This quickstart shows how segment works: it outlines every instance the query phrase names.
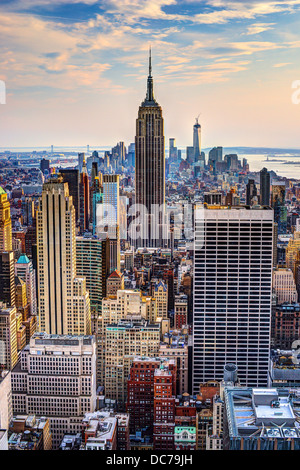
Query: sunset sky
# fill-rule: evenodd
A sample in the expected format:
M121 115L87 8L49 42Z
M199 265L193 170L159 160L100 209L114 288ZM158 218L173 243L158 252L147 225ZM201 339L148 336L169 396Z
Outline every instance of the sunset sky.
M300 78L300 0L283 1L165 0L1 0L0 13L0 43L1 53L0 80L5 80L7 91L6 105L0 105L0 147L36 146L83 146L114 146L118 141L133 142L138 108L146 93L148 51L150 43L152 48L155 97L163 108L166 140L174 136L178 147L192 144L192 128L197 114L202 127L203 147L216 146L239 146L300 147L300 106L292 103L292 83Z

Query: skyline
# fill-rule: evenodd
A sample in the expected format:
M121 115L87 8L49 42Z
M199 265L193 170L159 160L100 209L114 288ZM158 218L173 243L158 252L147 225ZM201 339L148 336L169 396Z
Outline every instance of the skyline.
M104 146L112 145L116 141L133 142L137 109L144 97L147 77L147 55L151 43L155 95L164 110L166 143L173 136L180 148L192 142L192 126L199 113L204 148L216 146L300 147L297 135L300 113L300 106L292 103L292 83L300 78L298 59L300 42L297 38L300 16L300 1L275 2L209 0L205 1L175 0L136 1L58 0L5 0L0 7L0 43L5 56L0 72L0 80L5 81L7 92L6 104L0 106L1 124L0 139L1 147L71 146L73 142L79 146L100 144Z

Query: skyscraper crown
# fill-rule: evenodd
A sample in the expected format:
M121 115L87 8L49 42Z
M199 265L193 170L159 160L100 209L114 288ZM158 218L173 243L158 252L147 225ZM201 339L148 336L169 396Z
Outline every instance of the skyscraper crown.
M146 99L142 102L141 106L143 107L150 106L159 106L157 102L154 97L153 88L152 66L151 55L151 48L150 46L149 53L149 72L147 82L147 92Z

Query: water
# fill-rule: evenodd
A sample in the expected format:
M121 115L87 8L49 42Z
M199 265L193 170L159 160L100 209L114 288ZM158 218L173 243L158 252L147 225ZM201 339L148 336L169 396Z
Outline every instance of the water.
M251 154L252 155L240 155L239 158L246 158L249 165L250 171L259 171L265 167L269 171L273 170L279 176L289 178L300 179L300 155L293 155L289 154L277 155L276 156L268 154L255 155ZM268 156L269 160L270 161L266 161Z

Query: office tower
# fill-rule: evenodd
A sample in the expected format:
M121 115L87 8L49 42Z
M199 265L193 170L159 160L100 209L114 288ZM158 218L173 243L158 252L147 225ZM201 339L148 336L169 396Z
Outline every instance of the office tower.
M277 305L280 305L286 302L291 303L297 302L298 296L294 277L293 273L290 269L286 268L278 268L273 271L273 287L276 297L277 301Z
M182 341L182 337L177 337L170 334L171 339L170 344L164 342L160 344L159 353L159 358L167 360L174 360L176 364L176 395L182 395L188 392L189 386L188 380L189 368L189 359L188 344Z
M190 146L186 147L186 162L190 165L192 165L194 162L194 147Z
M124 275L119 271L116 270L111 273L107 279L107 296L117 295L117 291L123 289L124 289Z
M175 361L169 361L169 364L162 364L161 368L155 370L154 375L154 417L153 440L153 450L174 450L174 438L175 416L176 383L176 366Z
M185 294L175 295L174 310L174 325L175 329L180 329L184 326L188 325L188 298Z
M269 206L270 204L270 174L265 167L260 172L260 205L264 205Z
M117 230L120 225L120 207L119 184L120 175L103 175L103 220L100 219L97 225L97 230L101 232L107 231L108 237L113 239L117 239Z
M225 155L224 160L227 164L227 169L230 171L237 171L239 168L239 164L238 155L234 154L228 154L230 155Z
M80 229L81 233L89 230L90 216L90 196L89 179L86 164L85 158L83 158L82 171L80 174L79 195L80 194L79 204L80 210L79 208L80 222Z
M0 302L4 302L9 306L15 306L15 280L14 265L15 267L14 252L12 251L8 251L4 252L0 252Z
M130 168L130 166L134 167L135 165L135 143L130 143L128 147L128 152L127 157L128 165Z
M132 249L128 250L127 249L124 253L124 269L128 271L133 270L134 266L134 250Z
M224 450L249 450L254 451L259 450L263 451L288 450L300 450L300 441L298 431L298 422L297 418L298 414L298 398L294 397L290 395L290 390L280 387L274 388L226 387L224 393ZM246 407L248 411L247 420L240 419L241 403ZM232 427L232 423L238 424ZM250 427L253 432L249 433Z
M208 164L208 166L212 166L214 171L215 170L217 169L217 163L221 163L223 159L223 147L215 147L209 151Z
M285 251L285 255L286 267L293 271L294 275L295 275L295 269L296 265L299 260L300 256L300 232L296 231L292 234L292 235L288 242L288 244Z
M116 232L116 237L115 239L111 238L109 239L110 253L110 273L116 270L120 271L120 243L119 228L117 225Z
M43 158L42 160L41 158L40 165L40 170L42 171L43 175L44 173L49 174L50 170L50 161L47 159Z
M86 287L89 293L91 310L92 316L101 312L103 293L104 287L106 280L102 278L103 268L102 264L103 260L102 253L103 255L103 241L90 235L91 236L76 237L76 266L77 276L86 278Z
M26 284L26 288L27 298L29 303L30 309L30 315L37 315L37 308L36 285L35 273L32 263L26 255L21 255L15 265L15 275L20 277L24 280Z
M8 200L6 192L0 186L0 302L4 302L8 306L15 307L15 286L14 263L14 253L12 243L12 228L10 208L10 203Z
M6 434L7 431L12 418L12 407L11 384L11 375L10 371L6 370L0 370L0 450L7 450L7 445L5 449L3 446L4 441L3 438L3 434ZM7 442L7 435L5 441Z
M116 159L117 161L117 167L121 167L125 165L126 149L124 142L119 142L116 146L112 148L112 157Z
M257 189L255 183L256 182L252 179L249 179L247 184L246 187L246 205L253 205L253 204L256 200L256 204L257 202L258 201L253 198L257 198Z
M0 303L0 370L12 370L18 362L17 339L17 327L16 320L17 316L16 307L8 307L4 304Z
M36 333L21 353L21 359L20 366L16 367L12 373L12 390L13 414L27 414L41 416L46 416L50 419L50 423L53 445L53 449L57 449L65 433L76 433L81 431L81 423L85 413L94 411L96 404L96 348L94 336L75 336L54 335L43 333Z
M164 131L164 123L162 115L162 109L154 98L153 89L153 83L151 63L151 52L150 50L149 65L149 72L147 84L147 92L146 99L142 102L138 112L138 117L136 121L136 129L135 150L136 154L135 177L135 203L144 206L146 211L142 235L135 240L137 246L154 246L162 247L164 235L163 231L164 217L165 193L165 154ZM153 209L152 205L156 205L157 211L152 218L151 216ZM162 209L159 214L158 208ZM136 237L140 236L137 232Z
M92 188L96 177L98 177L98 165L97 161L93 161L92 163L91 176L91 188Z
M75 209L69 194L68 184L63 182L63 178L59 176L55 178L51 178L49 182L44 184L37 217L37 243L38 275L38 296L39 330L54 334L90 334L91 328L90 305L89 293L86 289L86 280L82 277L76 277L76 252L75 219Z
M78 166L79 174L81 174L83 169L83 162L85 159L85 154L83 153L78 153Z
M140 316L135 317L120 319L117 323L107 324L105 334L105 379L104 383L105 389L105 393L108 398L116 400L121 408L125 406L127 398L127 383L130 370L133 359L137 356L148 356L154 358L158 356L160 337L160 327L159 323L152 324Z
M240 383L256 386L266 386L268 378L268 366L270 341L272 264L273 240L273 210L226 207L215 209L211 205L203 210L196 205L195 214L194 295L193 372L193 394L198 392L200 383L210 380L221 380L225 363L238 364Z
M17 313L21 313L20 318L21 316L21 325L23 320L27 320L30 314L29 309L29 305L26 292L26 284L20 277L16 276L15 278L16 294L16 300L15 304L17 311ZM25 342L24 346L26 343L26 334L25 337ZM17 347L19 348L17 349L23 349L21 348Z
M97 219L98 207L103 208L103 195L102 182L101 184L100 179L97 175L94 180L93 186L91 189L91 215L92 231L93 235L95 235L97 230Z
M31 226L33 224L33 220L35 217L35 200L31 197L25 197L22 201L22 210L23 220L23 224L27 226Z
M127 385L127 407L126 409L130 417L130 433L135 434L142 431L147 434L152 435L153 431L154 409L154 371L159 368L162 362L159 358L139 357L135 357L132 362L130 373Z
M240 197L236 194L236 190L235 188L231 188L229 193L226 194L225 201L226 206L236 206L240 204Z
M60 169L59 171L62 176L65 183L68 183L69 191L69 195L73 197L72 198L73 204L75 208L75 215L76 227L79 223L80 215L80 174L78 169Z
M31 259L32 259L33 255L33 245L36 245L36 218L34 218L32 222L32 225L28 226L27 229L25 236L25 252L27 256Z
M285 205L285 184L272 184L271 205L274 210L274 221L278 226L278 234L282 234L286 233L287 229L287 209Z
M95 233L96 221L96 203L101 201L101 195L102 197L100 183L98 174L98 163L94 161L92 163L91 175L90 196L90 223L93 228L93 233Z
M164 320L168 318L168 288L166 284L161 280L160 281L155 283L153 290L153 296L156 300L157 310L157 316L160 318L164 319Z
M119 320L129 318L129 323L131 318L139 318L141 317L152 324L157 321L156 301L152 297L146 296L142 296L141 292L137 290L132 290L127 289L123 290L118 290L116 296L107 297L102 299L102 314L99 319L98 324L97 350L98 358L97 370L98 376L97 381L103 386L105 379L106 350L105 346L106 336L106 329L109 324L118 324ZM157 323L159 330L160 332L160 325ZM144 346L140 345L141 349Z
M0 252L6 252L12 250L12 227L10 211L10 203L8 200L6 192L0 186Z
M198 116L196 119L196 122L193 127L193 141L194 157L194 161L195 163L200 161L201 159L201 126L198 121Z
M178 161L178 150L176 146L175 139L176 138L170 138L169 141L169 162L172 163L172 162L177 163Z

